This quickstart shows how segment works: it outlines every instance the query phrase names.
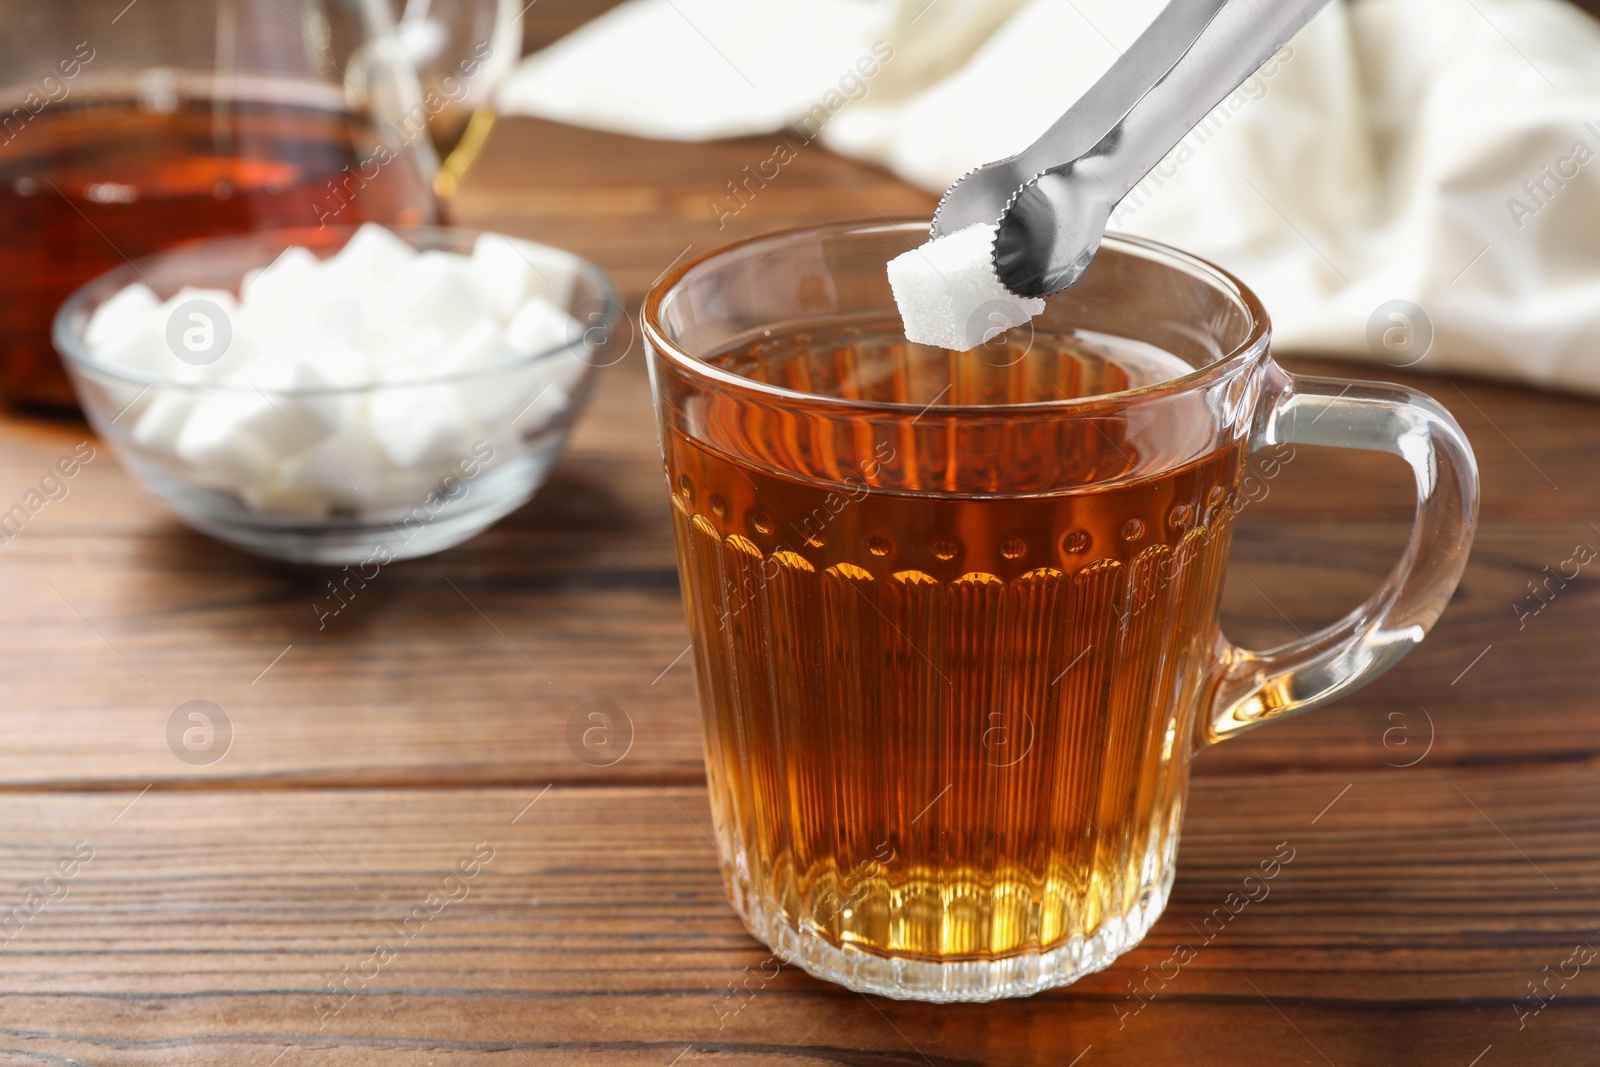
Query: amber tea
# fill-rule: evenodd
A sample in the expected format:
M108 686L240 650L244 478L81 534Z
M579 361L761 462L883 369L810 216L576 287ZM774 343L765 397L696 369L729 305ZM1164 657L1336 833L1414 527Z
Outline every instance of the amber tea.
M824 467L833 476L811 484L686 439L667 445L680 559L699 660L709 771L738 859L736 893L777 902L783 923L811 929L834 944L928 959L981 959L1092 937L1107 917L1128 914L1169 866L1184 784L1166 771L1174 744L1183 744L1215 638L1213 619L1229 543L1230 498L1241 463L1237 441L1177 470L1064 493L1022 481L997 494L939 481L949 457L921 454L915 428L901 437L832 440L825 455L784 455L783 467ZM1194 369L1179 359L1137 342L1065 332L1006 337L964 356L909 344L890 321L763 338L708 360L742 377L828 398L930 402L919 422L937 423L947 407L1024 404L1139 388ZM1125 428L1104 425L1054 439L1056 466L1111 475L1160 441L1127 439ZM992 465L1017 469L1042 445L1019 424L993 439ZM889 469L926 469L916 496L874 488ZM772 440L775 451L823 446Z

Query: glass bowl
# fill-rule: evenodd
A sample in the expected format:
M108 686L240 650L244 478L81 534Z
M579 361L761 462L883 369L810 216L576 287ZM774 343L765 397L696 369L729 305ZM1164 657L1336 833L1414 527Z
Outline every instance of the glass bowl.
M527 502L539 488L566 443L575 418L592 393L599 368L620 358L609 354L622 303L602 270L571 253L533 242L513 241L517 254L543 273L571 272L571 290L555 302L573 321L560 325L555 342L468 370L352 386L312 372L322 351L287 333L266 344L260 334L242 334L225 345L214 338L231 334L229 298L217 298L173 307L164 332L145 327L114 338L121 349L115 363L96 355L86 337L96 310L133 282L144 282L166 306L185 288L237 294L246 277L296 245L327 261L350 241L357 229L331 227L273 231L194 242L123 265L82 286L60 307L53 334L87 418L125 466L189 526L254 554L301 563L376 565L437 552L466 540ZM471 254L479 232L452 228L420 227L388 230L414 249ZM187 350L196 338L226 350L222 360L253 353L248 373L208 373Z

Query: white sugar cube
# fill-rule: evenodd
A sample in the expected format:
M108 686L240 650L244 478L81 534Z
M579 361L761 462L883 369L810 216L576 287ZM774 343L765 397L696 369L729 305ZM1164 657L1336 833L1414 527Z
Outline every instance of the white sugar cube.
M132 329L118 332L102 340L93 350L95 357L106 365L147 377L190 381L199 378L198 369L175 358L169 349L166 338L156 325L153 317Z
M310 331L338 343L369 348L382 343L396 325L387 299L404 273L419 260L420 253L389 231L372 223L364 224L338 253L325 262L315 291L304 301L303 313Z
M331 503L362 509L373 507L389 462L377 445L364 415L352 418L314 448L307 446L284 460L279 469L277 483L288 490L321 496Z
M928 242L889 261L887 269L890 285L902 318L908 341L966 352L1011 327L1022 325L1045 310L1044 299L1015 296L1001 283L993 268L992 255L997 226L979 223Z
M330 390L335 385L326 374L304 358L290 356L261 361L244 373L230 380L230 384L243 386L276 417L270 417L264 412L242 429L255 435L281 456L291 454L307 443L315 444L335 431L343 420L346 406L357 401Z
M236 340L241 318L239 305L233 294L226 290L186 287L157 307L150 324L150 335L153 340L140 358L152 375L183 382L217 381L228 372L226 368L239 365L247 360Z
M361 230L340 254L325 262L303 247L289 248L263 271L246 278L241 287L240 313L244 332L269 331L319 338L354 347L365 347L378 298L392 280L392 276L404 265L374 268L371 261L380 257L368 252L341 259L361 235Z
M503 330L490 321L484 320L475 325L439 356L435 365L436 372L443 374L464 373L512 363L520 359L520 353L512 346Z
M241 326L241 331L233 335L226 350L215 361L191 368L186 380L212 384L222 383L254 373L274 360L286 357L281 344L274 346L273 341L282 342L282 335L273 336L249 332L249 328Z
M382 388L373 395L368 406L368 416L375 440L392 463L405 468L436 468L466 453L473 428L469 417L458 401L455 388L438 385Z
M436 367L443 354L451 347L452 337L443 330L431 325L394 332L377 351L373 363L378 380L386 382L412 381L434 376ZM480 322L489 324L491 320L487 316Z
M526 300L535 296L543 297L560 308L569 304L576 277L576 262L574 257L548 247L495 234L483 234L475 241L470 264L503 323L509 321Z
M304 294L314 291L322 270L321 261L305 247L294 246L285 250L268 266L246 276L241 284L241 316L248 321L266 327L284 329L300 315Z
M563 345L582 343L585 332L579 323L554 303L544 297L536 296L523 302L512 317L506 329L506 336L515 350L523 355L545 352Z
M369 302L360 293L343 290L330 290L307 300L304 309L304 317L310 337L330 344L353 348L364 348L372 334L384 332L373 319Z
M90 350L97 353L112 349L129 336L139 332L149 324L161 302L154 292L142 283L133 283L120 290L97 308L86 326L84 339Z
M466 375L458 385L462 403L479 424L490 425L514 413L533 395L530 390L538 388L548 380L541 370L524 362L520 366L508 367L522 358L506 338L504 331L486 322L465 335L441 357L440 368L446 373ZM473 374L497 366L507 368L497 372Z
M303 448L315 445L338 427L341 400L336 396L295 393L300 390L324 387L329 383L319 373L300 361L290 360L273 367L253 367L250 380L234 379L227 390L202 391L196 398L193 410L176 441L177 454L192 465L208 468L236 486L269 480L281 460Z
M131 437L136 444L146 449L164 453L175 453L177 439L193 407L195 392L187 388L152 387L146 397L151 397L147 406L134 424Z
M235 487L269 481L280 458L256 433L262 423L279 418L264 399L251 393L225 392L208 392L197 396L190 414L176 440L175 450L179 456L196 469L196 478L215 487Z
M290 330L265 329L236 335L226 354L215 363L198 368L197 381L214 384L239 383L256 385L266 390L279 389L349 387L365 385L372 378L368 360L363 350L338 344L321 337Z
M421 253L387 229L372 222L362 225L340 251L327 261L324 267L324 277L334 287L356 292L377 292L392 286Z
M456 337L492 312L476 275L463 257L430 250L420 254L405 267L383 295L380 314L391 332L432 326Z
M371 361L362 348L343 345L320 338L304 339L298 343L288 338L269 336L261 338L260 343L269 350L295 354L298 360L317 374L329 385L342 388L348 388L368 385L373 379Z

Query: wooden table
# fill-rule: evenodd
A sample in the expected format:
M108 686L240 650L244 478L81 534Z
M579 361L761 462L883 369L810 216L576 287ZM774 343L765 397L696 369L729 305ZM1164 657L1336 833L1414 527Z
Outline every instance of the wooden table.
M1384 373L1428 389L1457 414L1477 448L1485 486L1478 545L1457 597L1427 643L1381 681L1328 709L1233 740L1200 757L1171 904L1144 943L1109 970L1043 996L982 1006L935 1006L863 997L792 970L747 982L769 953L745 933L725 900L708 829L694 696L644 364L638 344L611 372L554 475L535 502L471 543L433 558L388 567L320 630L315 610L330 574L252 559L186 530L133 483L104 448L0 553L6 739L0 755L0 912L24 909L0 937L0 1044L6 1064L745 1064L1436 1064L1454 1067L1600 1062L1600 958L1600 873L1598 597L1587 571L1520 627L1511 605L1583 543L1600 547L1600 406L1588 401L1464 380ZM633 303L674 258L767 228L853 216L929 211L933 199L877 171L807 148L719 233L709 204L742 167L769 157L777 139L661 146L529 121L504 121L455 206L456 219L567 245L610 269ZM1386 458L1305 449L1242 521L1226 598L1226 628L1258 646L1332 619L1355 604L1391 565L1410 525L1409 475ZM89 435L81 423L0 420L0 511ZM1147 1003L1131 995L1281 841L1294 862ZM209 766L181 763L168 744L169 717L188 700L214 701L231 721L231 747ZM590 698L616 703L626 757L604 768L581 760L567 738L573 710ZM1371 376L1371 368L1293 359L1295 368Z

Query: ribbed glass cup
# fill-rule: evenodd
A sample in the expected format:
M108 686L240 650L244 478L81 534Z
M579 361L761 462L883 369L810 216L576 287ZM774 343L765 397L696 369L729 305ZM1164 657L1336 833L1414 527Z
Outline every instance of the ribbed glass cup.
M1029 994L1104 967L1142 938L1168 898L1191 757L1210 740L1335 696L1390 665L1436 618L1465 559L1476 477L1459 431L1432 402L1392 388L1289 378L1270 361L1267 319L1255 297L1224 272L1174 250L1130 238L1109 237L1090 270L1035 322L965 354L909 345L899 333L883 263L923 237L925 223L846 225L759 238L712 254L669 273L645 300L644 319L703 716L708 782L728 892L748 927L783 959L858 991L950 1002ZM1289 449L1291 440L1399 450L1400 417L1422 441L1417 539L1439 546L1443 569L1405 562L1364 609L1307 643L1259 654L1233 647L1220 633L1216 613L1243 476L1252 451ZM1314 431L1296 421L1310 407L1343 414ZM1395 613L1425 620L1398 641L1385 624ZM1168 369L1157 381L1138 378L1141 365ZM1381 410L1390 422L1356 425Z

